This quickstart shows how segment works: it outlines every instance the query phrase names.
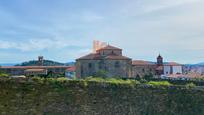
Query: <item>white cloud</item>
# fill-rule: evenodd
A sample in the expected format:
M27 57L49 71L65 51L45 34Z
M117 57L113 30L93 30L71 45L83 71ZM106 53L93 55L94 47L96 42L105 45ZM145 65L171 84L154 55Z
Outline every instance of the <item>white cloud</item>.
M148 12L156 11L165 9L170 8L177 6L184 5L185 3L185 5L190 4L201 1L199 0L157 0L156 2L154 1L156 3L151 4L147 4L148 2L145 3L143 9L143 11ZM151 1L150 3L152 3Z
M0 40L0 49L15 49L20 50L26 52L35 51L39 51L47 49L56 49L60 50L60 48L63 48L71 46L73 47L70 42L58 40L56 39L30 39L30 40L19 42L15 41L17 42L12 42ZM75 47L82 47L84 46L80 46L76 44L76 45L73 46Z
M91 22L103 20L104 18L104 17L94 12L88 11L84 11L82 12L80 17L82 17L80 18L84 20L83 21Z

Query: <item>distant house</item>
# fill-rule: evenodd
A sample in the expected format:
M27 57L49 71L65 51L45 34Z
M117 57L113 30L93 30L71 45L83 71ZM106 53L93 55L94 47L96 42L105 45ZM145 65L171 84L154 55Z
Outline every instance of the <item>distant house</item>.
M26 69L24 72L25 75L27 76L31 76L31 75L35 76L40 75L47 75L47 69Z
M70 78L74 78L76 75L76 67L74 66L70 66L72 67L67 68L65 74L66 77Z
M154 63L148 61L138 60L133 60L132 63L132 76L135 77L141 77L147 75L151 75L149 74L154 75L158 72L157 71L156 68L157 70L157 65Z
M134 77L148 75L159 75L157 76L165 75L182 74L183 72L183 66L181 64L174 62L163 62L163 58L160 54L157 58L157 62L155 62L157 63L153 62L138 60L133 60L132 65L132 74L133 72L132 76Z
M182 74L183 73L182 69L182 65L174 62L170 62L165 64L164 65L164 75L175 74Z

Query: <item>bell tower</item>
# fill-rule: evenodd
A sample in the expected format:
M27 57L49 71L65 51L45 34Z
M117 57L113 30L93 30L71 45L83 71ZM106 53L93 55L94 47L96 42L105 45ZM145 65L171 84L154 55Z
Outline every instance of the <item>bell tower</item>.
M38 56L38 66L43 66L43 56Z
M157 64L158 66L162 66L163 64L163 58L159 53L159 56L157 58Z

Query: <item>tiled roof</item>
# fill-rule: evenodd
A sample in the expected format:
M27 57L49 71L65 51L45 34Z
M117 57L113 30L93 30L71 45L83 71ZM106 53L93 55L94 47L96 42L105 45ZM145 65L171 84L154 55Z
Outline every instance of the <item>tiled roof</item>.
M204 75L201 74L196 72L192 72L185 75L189 78L204 78Z
M87 60L94 59L92 60L97 59L101 59L101 56L99 54L95 53L91 53L89 54L84 56L77 59L77 60L84 59L82 60Z
M129 60L130 58L124 56L116 55L113 54L113 55L102 56L96 53L93 53L89 54L80 58L76 59L79 60L94 60L107 59L111 59L109 60L113 59L117 59L116 60L118 59L123 60Z
M128 60L132 59L125 56L112 55L109 55L104 58L106 59L117 59L115 60L119 59L122 60L120 59L124 60L122 59L126 60Z
M44 69L29 69L25 70L25 72L44 72L46 70Z
M106 46L98 50L122 50L122 49L109 45Z
M153 62L141 60L134 60L132 63L132 65L156 65L156 62ZM163 64L165 65L163 66L181 66L183 65L175 62L167 62Z
M0 69L42 69L55 68L69 68L69 66L1 66Z
M141 60L133 60L132 63L132 65L157 65L155 63L147 61Z
M72 66L67 69L65 70L68 71L72 71L72 72L76 71L76 67L74 66Z
M168 75L167 76L167 77L172 78L184 78L186 76L182 74L170 74Z
M164 65L169 66L183 66L181 64L174 62L166 62L168 63L164 63Z

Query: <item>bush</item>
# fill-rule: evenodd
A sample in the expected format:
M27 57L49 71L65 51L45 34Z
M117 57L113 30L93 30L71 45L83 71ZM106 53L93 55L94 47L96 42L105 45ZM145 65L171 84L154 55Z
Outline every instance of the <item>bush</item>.
M143 79L141 79L140 82L143 83L147 83L147 80Z
M84 80L87 82L91 82L106 83L116 85L124 85L122 84L127 85L134 86L140 84L140 82L136 80L126 80L115 78L106 78L96 77L98 78L94 77L89 77Z
M103 70L98 71L95 75L92 76L94 77L98 77L107 78L107 71Z
M167 81L151 81L147 83L148 85L155 86L171 86L172 84Z
M197 86L193 83L189 83L185 85L187 88L193 88Z
M149 80L153 79L154 78L153 74L149 73L151 74L148 74L144 75L144 79Z
M9 77L9 75L5 73L0 73L0 77Z

